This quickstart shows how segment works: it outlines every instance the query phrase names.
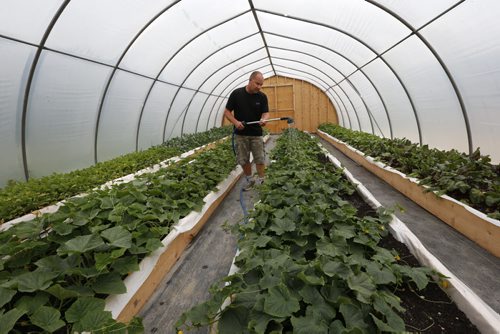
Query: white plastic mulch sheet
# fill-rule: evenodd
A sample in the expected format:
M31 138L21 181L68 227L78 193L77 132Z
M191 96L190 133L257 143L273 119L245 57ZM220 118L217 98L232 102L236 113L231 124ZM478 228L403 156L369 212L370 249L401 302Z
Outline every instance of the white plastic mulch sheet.
M392 234L398 241L404 243L421 264L432 268L448 277L449 286L445 291L457 305L468 317L475 326L483 333L499 333L500 323L500 316L465 284L450 271L433 255L426 249L417 237L405 224L394 215L393 219L389 227ZM340 162L323 148L325 153L333 164L342 169L347 178L355 185L358 192L365 200L367 203L375 209L382 206L368 190L365 186L358 181L346 168L342 167Z

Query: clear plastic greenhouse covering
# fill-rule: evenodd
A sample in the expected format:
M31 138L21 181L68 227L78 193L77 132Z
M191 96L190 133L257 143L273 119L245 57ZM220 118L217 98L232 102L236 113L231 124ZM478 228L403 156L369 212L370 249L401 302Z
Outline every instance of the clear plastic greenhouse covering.
M236 87L245 85L251 72L259 69L266 78L278 75L307 81L321 89L335 106L341 126L391 138L407 138L422 145L471 153L478 147L496 163L500 161L500 60L500 1L496 0L365 0L325 0L303 1L281 0L180 0L174 1L104 0L0 0L0 187L10 179L19 180L82 168L123 154L157 145L173 137L206 130L221 124L224 106L229 93Z

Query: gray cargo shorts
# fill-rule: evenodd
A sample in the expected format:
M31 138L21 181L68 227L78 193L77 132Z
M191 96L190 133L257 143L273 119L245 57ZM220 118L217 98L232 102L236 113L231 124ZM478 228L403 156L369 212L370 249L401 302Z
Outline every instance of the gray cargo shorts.
M237 156L237 163L240 165L244 165L250 162L250 152L252 152L253 157L256 164L265 164L265 154L263 140L263 136L249 136L235 135L235 141Z

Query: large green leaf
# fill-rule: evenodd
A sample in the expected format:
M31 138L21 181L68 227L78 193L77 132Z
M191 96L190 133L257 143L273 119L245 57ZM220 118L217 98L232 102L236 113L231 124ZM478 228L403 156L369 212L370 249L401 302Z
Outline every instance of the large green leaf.
M18 237L20 239L34 239L38 238L43 229L43 225L41 221L36 219L30 221L22 222L13 226L12 229L13 229L12 233Z
M312 285L307 285L307 284L298 291L299 295L303 298L304 302L308 303L309 304L313 304L319 301L320 302L324 300L319 291L318 292L319 287Z
M45 257L35 262L35 263L39 268L43 268L51 271L61 273L70 268L76 265L78 259L70 257L64 259L56 254L51 256Z
M111 251L111 257L115 259L117 259L123 256L127 250L128 249L123 248L119 248Z
M385 302L384 298L377 296L375 296L373 305L375 310L381 313L385 318L387 322L381 321L383 320L377 318L374 314L371 314L372 317L379 329L383 331L402 332L405 330L405 326L404 322L400 316L392 309L390 305Z
M84 213L81 211L80 210L75 216L72 223L73 225L80 226L80 227L88 224L90 221L89 217Z
M286 210L282 209L276 209L273 213L274 217L280 219L286 216Z
M89 297L94 296L94 292L90 287L79 285L70 285L66 287L66 289L71 291L77 293L79 297Z
M269 314L276 317L284 317L291 316L292 313L297 311L300 309L299 300L293 297L287 287L283 285L280 285L269 289L269 293L266 297L264 303L264 311Z
M366 269L367 273L372 277L376 285L377 284L383 284L396 283L396 278L392 271L389 269L385 267L380 268L377 264L372 262L372 263L367 264Z
M341 334L345 334L348 332L341 320L337 320L339 319L335 320L331 323L329 328L330 332L330 333Z
M98 271L102 271L106 269L106 267L114 261L114 257L113 259L111 252L107 252L105 253L94 253L95 266Z
M360 308L352 304L344 303L340 305L339 311L342 315L344 319L347 328L352 329L356 328L363 329L368 328L368 324L364 321L364 315Z
M380 319L378 319L375 315L371 314L370 315L377 326L378 329L382 332L397 333L401 333L405 331L405 327L404 323L400 318L401 324L395 327L394 327Z
M163 245L160 239L156 238L152 238L147 241L146 246L145 248L150 252L152 252L159 248L163 246Z
M376 298L381 297L385 302L385 303L396 310L401 313L406 311L406 309L400 305L401 301L399 297L388 291L379 291Z
M137 256L128 256L121 258L114 261L112 265L112 269L120 274L124 275L139 270L139 265Z
M57 298L62 301L62 300L75 297L78 297L79 295L77 292L63 288L60 284L56 284L54 285L53 285L49 288L46 291Z
M320 255L325 255L333 257L339 256L343 254L344 252L343 250L339 248L329 240L325 238L321 238L316 244L317 252Z
M132 237L131 233L121 226L116 226L103 231L101 235L104 239L108 240L111 245L120 248L126 248L126 249L130 248L132 241Z
M60 319L61 314L58 310L52 307L42 306L29 317L33 324L51 333L65 325L65 322Z
M359 301L366 303L370 303L370 299L373 294L376 290L376 287L371 277L365 273L362 272L357 275L353 275L348 278L348 284L349 288L357 292L356 296Z
M262 295L258 294L242 293L244 294L237 294L233 295L232 300L232 304L234 307L241 306L248 308L246 309L250 309L254 308L255 304L260 301L261 296Z
M69 254L76 253L84 253L104 245L104 241L97 235L91 234L89 235L79 236L69 240L63 245L59 247L57 251L59 255Z
M96 281L92 284L92 288L96 293L107 294L121 294L126 292L127 290L119 274L117 273L110 273L97 277Z
M356 234L355 226L349 225L336 225L334 231L333 229L333 234L339 236L344 237L342 238L348 239L352 238L357 235Z
M38 291L34 296L28 295L23 295L20 299L16 301L15 306L17 309L25 311L27 314L31 314L35 312L39 308L44 305L49 301L49 296L46 292Z
M337 276L341 278L346 279L350 276L352 272L351 270L347 265L340 261L332 261L327 259L329 258L324 258L321 262L321 268L326 275L330 277Z
M11 333L11 331L15 325L18 319L25 314L25 311L14 308L5 313L4 313L3 309L0 309L0 334L6 334Z
M265 235L261 235L254 241L254 245L257 247L265 247L270 240L271 242L272 238L269 236Z
M127 334L143 334L144 332L144 327L142 323L142 319L137 317L135 317L128 323L127 328ZM107 333L102 333L105 334Z
M423 268L412 268L407 266L395 265L394 266L394 267L399 269L401 273L402 273L406 276L411 278L414 283L416 284L418 289L421 290L425 288L429 282L429 278L427 275L431 272L427 269Z
M209 310L209 304L206 302L197 305L193 307L187 312L183 315L184 318L188 318L193 325L206 325L210 323Z
M78 332L92 332L101 331L106 332L106 330L110 325L114 323L112 316L110 311L98 310L92 310L84 314L83 314L80 320L74 323L72 330Z
M12 298L16 293L16 291L14 290L1 287L0 288L0 309L6 304L10 302Z
M100 208L103 209L110 209L114 208L115 202L116 204L116 199L115 199L111 197L101 197L100 199L101 203Z
M98 276L103 272L99 270L94 266L92 267L77 267L68 269L66 272L67 275L75 275L83 277L87 279Z
M103 311L105 306L105 300L92 297L81 297L74 302L67 310L65 313L65 318L67 322L73 323L81 320L85 314L89 313L93 311Z
M39 290L44 290L48 288L52 284L52 280L58 276L58 273L38 269L34 271L22 274L14 278L14 281L17 282L17 287L19 291L24 292L33 292Z
M271 288L278 285L281 281L281 277L279 276L275 276L275 273L271 271L267 271L264 275L259 281L259 285L262 289L266 289Z
M417 286L419 290L421 290L425 288L429 282L429 272L428 268L413 268L413 269L409 275L415 283Z
M243 333L246 331L248 320L248 312L246 308L242 307L234 307L228 306L224 311L219 319L218 328L220 334L230 334Z
M55 222L52 224L52 228L57 234L62 235L70 235L72 231L78 227L70 223L73 221L70 217L64 221L59 221Z
M257 334L266 334L267 332L266 330L270 321L273 320L279 323L280 322L285 320L285 318L279 318L273 317L268 314L263 312L253 311L250 316L248 320L248 328L252 330Z
M493 193L493 192L489 194L491 195L486 196L485 202L487 206L491 206L492 207L496 206L498 208L499 203L500 205L500 193Z
M291 317L291 321L293 328L293 333L300 334L323 334L323 333L327 334L329 329L328 325L322 321L318 321L315 317L309 316L303 317Z
M285 233L286 232L290 232L295 230L296 226L294 222L288 218L284 217L286 218L279 218L273 219L273 221L269 229L272 231L274 231L277 235L281 235Z
M303 281L307 284L312 285L319 285L321 286L325 284L325 281L323 277L319 275L314 272L309 272L301 271L297 276L297 278L301 279Z
M328 301L332 303L336 303L338 302L340 297L344 295L345 295L345 291L338 285L337 285L335 281L332 281L331 283L321 287L321 293L324 298Z
M378 247L375 248L376 253L372 258L372 259L379 262L383 264L389 264L393 262L395 262L395 256L388 250L384 248Z

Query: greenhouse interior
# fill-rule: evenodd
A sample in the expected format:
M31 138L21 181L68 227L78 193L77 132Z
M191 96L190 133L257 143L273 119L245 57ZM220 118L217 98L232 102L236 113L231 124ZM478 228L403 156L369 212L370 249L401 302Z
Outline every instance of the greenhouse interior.
M0 333L299 333L500 333L500 8L498 0L212 0L0 0Z

